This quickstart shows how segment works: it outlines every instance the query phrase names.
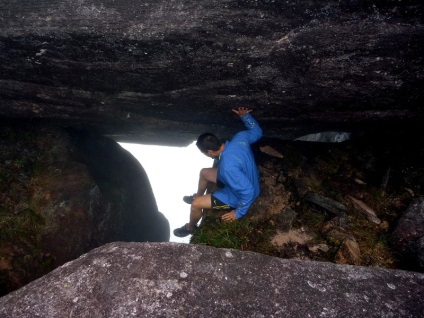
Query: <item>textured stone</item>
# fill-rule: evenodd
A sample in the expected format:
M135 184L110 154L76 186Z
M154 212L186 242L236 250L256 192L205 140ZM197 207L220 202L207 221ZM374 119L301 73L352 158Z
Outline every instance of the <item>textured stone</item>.
M419 268L424 269L424 236L417 240L416 240L412 247L413 251L415 252L416 258Z
M348 195L347 198L348 198L352 201L355 208L355 209L359 211L366 216L368 220L376 224L380 224L382 222L381 221L376 214L374 210L362 201L353 197Z
M402 261L406 267L424 270L424 253L423 255L424 250L422 240L424 237L424 197L420 197L415 199L414 199L400 218L391 236L391 242L394 249L402 258Z
M170 1L160 0L37 0L8 1L1 3L0 15L0 116L7 118L53 119L65 125L94 127L119 139L137 139L145 142L187 144L196 138L199 131L214 129L231 135L241 127L234 124L229 110L236 105L247 105L255 108L255 113L268 137L291 138L321 131L352 130L369 126L375 131L375 123L406 124L422 121L423 77L422 47L424 31L422 20L423 4L420 0L397 1L255 1L213 0L207 1L185 0Z
M76 258L94 248L111 241L153 241L158 242L169 241L170 233L168 220L159 212L148 177L140 163L129 153L111 139L92 133L77 131L70 132L54 126L28 125L24 128L12 125L0 127L0 194L1 198L0 213L0 296L15 289L44 274L56 267Z
M345 239L339 249L335 257L335 262L338 264L361 265L361 252L358 244L355 240L351 239Z
M304 196L305 200L314 204L334 214L338 215L342 215L348 211L347 207L339 202L336 201L327 197L317 194L318 193L309 192Z
M217 317L419 317L424 309L424 275L419 273L323 263L286 260L249 252L173 243L112 243L92 251L76 260L66 264L38 280L0 299L0 317L91 317Z
M144 169L135 157L113 140L91 132L83 131L71 131L71 135L81 155L81 160L85 164L103 193L115 202L120 202L119 211L121 215L123 225L120 234L120 239L126 241L132 241L141 242L145 241L158 242L168 241L170 236L169 222L158 209L151 185L147 175Z

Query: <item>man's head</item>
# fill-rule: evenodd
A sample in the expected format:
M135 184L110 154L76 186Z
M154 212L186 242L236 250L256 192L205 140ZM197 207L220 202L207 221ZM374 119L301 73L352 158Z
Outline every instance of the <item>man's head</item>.
M219 156L223 149L224 144L215 135L211 133L204 133L198 137L196 144L200 151L206 155L206 156L214 158Z

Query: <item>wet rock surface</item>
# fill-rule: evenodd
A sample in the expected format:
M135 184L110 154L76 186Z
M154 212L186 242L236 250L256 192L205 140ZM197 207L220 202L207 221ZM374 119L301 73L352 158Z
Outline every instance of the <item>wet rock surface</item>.
M58 127L31 125L25 127L11 125L0 127L0 296L15 289L94 248L111 241L169 241L169 223L158 210L147 176L137 160L112 140L92 134L74 131L70 133Z
M393 244L394 248L399 255L403 262L411 262L418 269L424 271L424 251L423 247L424 237L424 197L419 197L412 201L405 212L401 216L395 227L391 237L391 243Z
M360 265L361 263L361 254L359 246L355 240L349 239L345 239L342 244L337 253L335 257L335 262L338 264L345 264Z
M72 317L185 317L189 316L204 317L309 317L365 317L419 317L424 309L424 275L410 272L315 262L306 262L280 259L255 253L193 245L170 243L111 243L92 251L22 288L0 299L0 317L59 317L65 315Z
M422 46L424 33L422 2L417 0L391 1L240 1L146 0L142 1L78 0L5 1L0 9L0 115L6 118L55 120L69 126L90 127L124 140L135 139L164 144L187 144L196 138L199 130L221 130L231 135L238 130L227 112L236 105L247 105L256 109L255 113L268 137L289 139L342 127L346 131L382 123L407 126L422 121L423 78Z

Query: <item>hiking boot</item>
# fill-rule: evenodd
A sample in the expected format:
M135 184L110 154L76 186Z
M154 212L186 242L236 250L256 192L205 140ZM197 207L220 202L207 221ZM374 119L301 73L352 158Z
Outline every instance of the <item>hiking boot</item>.
M193 201L196 195L197 194L194 194L190 196L185 196L183 197L183 201L188 204L192 204Z
M175 236L180 237L185 237L189 235L191 235L196 231L198 227L196 225L195 229L191 230L188 228L188 224L186 224L180 228L175 229L173 232Z

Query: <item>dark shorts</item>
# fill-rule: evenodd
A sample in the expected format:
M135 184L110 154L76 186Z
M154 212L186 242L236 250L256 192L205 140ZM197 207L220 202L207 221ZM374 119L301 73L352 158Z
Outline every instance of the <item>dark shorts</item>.
M229 211L234 210L234 208L221 201L215 197L214 197L212 193L211 198L211 203L212 209L217 210L225 210Z

